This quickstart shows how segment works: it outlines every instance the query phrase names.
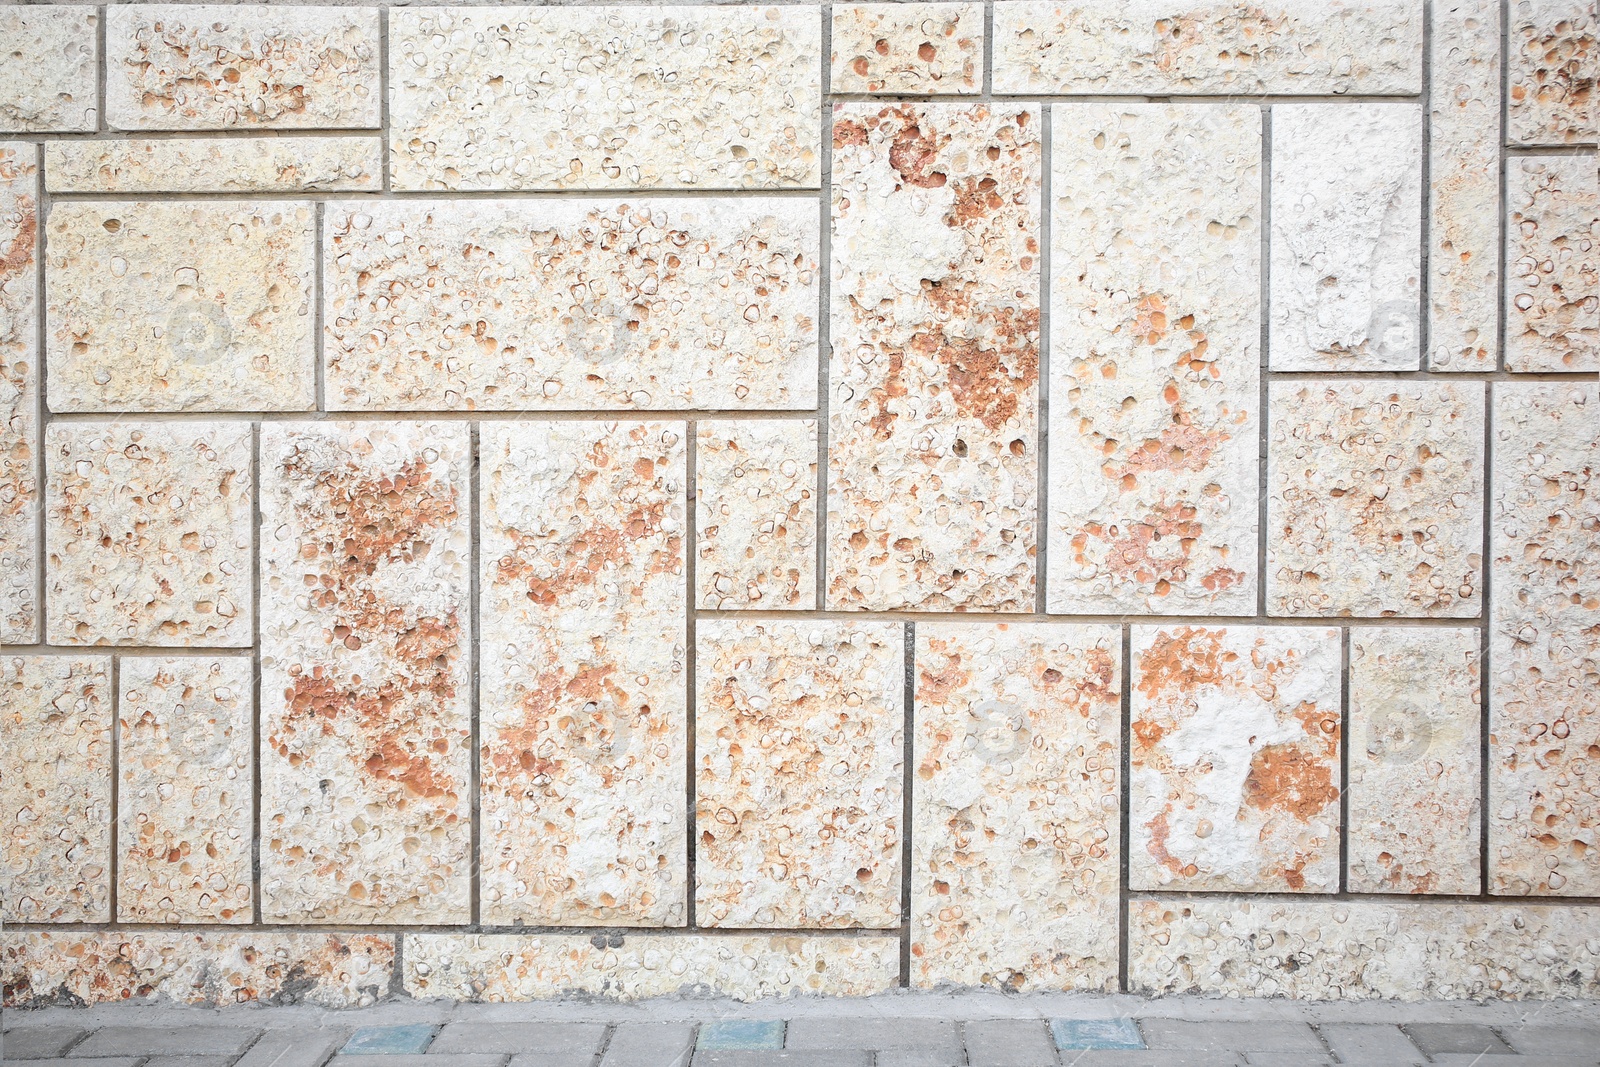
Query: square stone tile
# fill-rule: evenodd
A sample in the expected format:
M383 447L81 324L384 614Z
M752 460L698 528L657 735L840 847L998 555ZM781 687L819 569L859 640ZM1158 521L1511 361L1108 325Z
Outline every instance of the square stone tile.
M783 1020L749 1020L725 1019L703 1022L699 1028L696 1046L697 1050L774 1050L783 1048L785 1024Z
M382 183L382 140L372 136L309 136L305 137L147 138L120 140L57 140L45 144L46 185L52 192L107 193L188 192L192 193L380 190Z
M95 130L97 122L99 13L94 6L69 4L47 4L35 6L10 6L0 9L0 55L5 55L10 76L0 81L0 132L83 132Z
M697 606L714 609L809 610L816 608L817 469L817 423L813 420L711 420L697 423L696 462Z
M8 430L0 442L0 643L30 644L38 640L37 584L40 555L37 519L39 503L38 461L40 446L38 399L39 350L38 331L39 180L38 151L32 143L0 141L0 421ZM21 8L0 9L0 53L4 52L4 22ZM48 14L51 9L28 9Z
M355 1031L339 1050L340 1056L361 1055L416 1054L425 1052L432 1043L439 1028L429 1024L413 1024L409 1025L364 1027Z
M1145 1043L1138 1027L1131 1018L1093 1019L1055 1018L1050 1020L1051 1033L1058 1050L1107 1049L1135 1050L1145 1048Z
M875 93L917 95L976 94L983 90L985 13L982 4L911 2L840 5L832 8L830 88L833 93Z
M1593 8L1566 0L1518 0L1510 5L1506 55L1507 141L1519 145L1561 145L1596 141L1596 115L1593 97L1595 64L1600 51L1596 41L1596 20Z
M1515 157L1507 161L1507 240L1505 274L1507 370L1533 372L1574 372L1600 370L1600 252L1595 245L1600 236L1600 183L1593 156Z

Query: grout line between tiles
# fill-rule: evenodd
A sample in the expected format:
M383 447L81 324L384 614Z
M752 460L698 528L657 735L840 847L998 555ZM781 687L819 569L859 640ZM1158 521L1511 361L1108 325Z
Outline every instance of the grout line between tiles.
M1131 725L1132 721L1131 682L1132 668L1131 625L1125 623L1120 627L1119 732L1119 848L1120 852L1118 902L1118 991L1125 993L1131 992L1129 969L1130 952L1131 846Z
M698 429L695 420L685 422L685 530L684 547L685 621L685 838L686 858L685 889L685 925L688 930L698 930L697 899L697 791L696 768L699 757L697 749L698 651L697 615L698 501L697 493Z
M250 515L251 519L251 578L252 643L248 651L251 664L251 746L250 751L252 794L250 825L252 838L250 852L251 880L251 925L263 926L264 918L261 842L264 836L262 825L263 816L262 703L262 612L262 585L260 567L262 518L261 427L254 423L252 430Z
M1042 614L1048 612L1049 543L1052 524L1049 503L1049 445L1051 338L1052 198L1053 194L1052 177L1054 155L1053 132L1054 107L1041 106L1041 207L1039 237L1039 298L1040 320L1038 347L1036 460L1035 563L1035 611Z
M916 644L916 623L905 623L903 638L903 709L902 802L900 926L900 969L899 984L903 989L911 986L913 895L913 861L915 841L914 810L916 713L915 656Z
M482 753L483 741L482 708L481 541L482 524L481 507L481 430L476 422L469 425L469 526L468 607L470 696L468 711L469 745L469 920L475 930L482 924L483 823L482 818Z

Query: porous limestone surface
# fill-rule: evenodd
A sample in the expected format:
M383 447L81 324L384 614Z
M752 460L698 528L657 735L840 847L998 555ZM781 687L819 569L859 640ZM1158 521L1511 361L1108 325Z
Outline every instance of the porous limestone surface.
M48 220L46 349L50 407L55 412L304 410L314 407L315 209L311 203L287 201L76 202L55 203Z
M248 647L252 642L254 571L252 559L252 429L248 422L55 422L46 433L46 639L53 644Z
M1261 120L1259 108L1244 104L1056 104L1053 109L1050 497L1047 610L1057 613L1254 614L1258 587L1256 562L1260 335Z
M100 16L95 6L73 4L0 7L0 64L8 70L8 76L0 81L0 132L82 132L96 129L98 113L98 28Z
M1036 600L1041 153L1039 108L1034 104L837 104L833 123L832 316L830 364L827 605L833 609L1031 611Z
M37 584L39 563L38 505L39 499L38 465L40 445L38 402L38 301L37 296L39 216L38 150L30 143L0 142L0 424L6 431L0 439L0 642L26 644L38 639Z
M1473 381L1325 380L1275 381L1270 385L1271 431L1268 466L1267 607L1271 615L1310 617L1477 617L1483 584L1484 386Z
M468 921L470 866L470 439L465 423L383 422L266 422L261 433L260 848L262 915L267 922L444 923Z
M1135 889L1331 893L1339 888L1340 772L1340 633L1337 629L1241 626L1209 627L1132 627L1129 885Z
M1596 38L1596 17L1592 6L1567 0L1510 0L1507 33L1506 78L1506 137L1512 145L1562 145L1596 142L1595 65L1600 56Z
M1496 383L1493 439L1496 459L1491 506L1492 598L1489 629L1490 739L1488 794L1490 893L1600 896L1600 744L1600 464L1600 390L1592 383Z
M128 4L109 7L106 26L106 104L108 125L118 130L169 130L377 128L381 113L379 15L377 7L294 6L265 4Z
M133 139L114 141L90 140L56 140L45 144L46 185L52 193L203 193L380 190L382 182L382 140L373 136L309 136L303 137Z
M1120 876L1120 628L1046 623L929 622L917 624L911 885L911 983L924 989L948 984L1018 990L1116 991L1118 983L1118 887Z
M335 409L809 408L816 404L820 226L816 205L794 199L729 197L719 199L358 201L329 204L325 228L327 392Z
M892 622L807 620L757 621L701 618L697 627L695 749L696 915L703 927L888 928L901 922L905 702L903 625Z
M818 7L739 5L722 6L393 7L389 14L391 171L395 189L815 188L819 185L821 104L821 15Z
M1600 227L1600 184L1594 155L1515 157L1507 162L1506 336L1506 369L1521 372L1591 372L1600 369Z
M1414 103L1283 104L1272 108L1271 259L1269 350L1272 371L1350 371L1415 370L1419 368L1422 164L1421 106Z
M871 93L919 95L976 94L982 90L984 57L985 15L982 3L933 3L913 2L839 5L832 9L830 90L834 93Z
M480 427L481 898L484 921L497 924L675 926L687 922L687 819L684 796L687 753L686 425L681 422L485 422Z
M712 609L807 610L816 608L817 458L817 423L813 420L710 420L697 423L696 458L696 600L699 607Z
M112 713L110 656L33 656L0 658L0 795L0 922L105 922L110 921ZM0 940L0 954L18 935L13 931Z
M165 923L249 923L252 917L253 666L249 657L124 657L119 664L118 817L118 920L124 922Z

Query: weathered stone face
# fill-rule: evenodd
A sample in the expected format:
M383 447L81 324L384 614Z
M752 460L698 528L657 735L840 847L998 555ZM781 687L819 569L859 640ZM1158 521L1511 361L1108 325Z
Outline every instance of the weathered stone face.
M1596 41L1596 21L1593 8L1560 0L1514 0L1509 6L1506 65L1507 140L1514 145L1559 145L1595 141L1596 121L1594 96L1596 59L1600 54Z
M1600 251L1596 217L1600 215L1600 184L1594 156L1543 156L1514 158L1507 163L1506 366L1513 371L1592 371L1600 369Z
M48 4L36 6L9 6L0 10L0 57L4 57L9 76L0 83L0 132L77 132L94 130L97 122L98 28L100 16L94 6Z
M983 80L985 14L981 3L907 3L840 5L832 8L830 88L833 93L943 94L974 94L981 91Z
M0 441L0 642L26 644L38 639L37 584L39 563L38 507L39 503L38 465L40 446L38 410L38 263L39 191L37 151L33 144L0 141L0 423L6 430Z
M379 190L382 177L382 141L377 137L327 136L321 137L220 139L216 138L182 138L117 141L61 140L45 144L46 184L52 193L118 192L123 193L183 192L187 193Z
M807 610L816 608L817 426L813 420L719 420L698 423L696 461L697 606L710 609Z

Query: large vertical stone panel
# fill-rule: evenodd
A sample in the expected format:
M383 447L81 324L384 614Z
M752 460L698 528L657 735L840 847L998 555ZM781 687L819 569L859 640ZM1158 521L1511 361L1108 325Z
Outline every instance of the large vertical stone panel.
M0 131L31 132L87 132L97 128L98 38L97 32L100 16L94 6L71 4L43 4L0 8L0 55L5 57L8 76L0 81Z
M698 423L696 447L696 602L699 607L718 609L809 610L816 608L817 458L817 423L812 420L713 420Z
M1254 614L1258 587L1256 562L1260 335L1261 119L1258 107L1219 104L1078 104L1053 107L1051 337L1052 347L1048 611L1064 613Z
M1507 33L1506 77L1507 85L1506 141L1515 145L1563 145L1596 141L1595 65L1599 56L1594 8L1581 0L1510 0Z
M955 622L921 624L917 627L911 924L911 979L914 986L992 985L1006 990L1117 990L1120 863L1120 631L1118 627Z
M869 93L921 95L976 94L983 89L985 11L981 3L935 2L840 4L832 8L830 89L834 93Z
M548 925L681 925L687 920L686 707L686 426L680 422L485 422L480 438L481 806L481 910L485 922Z
M0 142L0 425L5 429L0 441L0 643L28 644L38 640L39 531L38 526L40 441L39 436L38 387L39 361L38 326L39 169L37 148L25 142Z
M266 423L261 439L261 893L265 921L450 923L468 920L470 820L470 440L465 423L362 422Z
M1035 603L1041 160L1038 106L1006 104L841 104L834 109L833 209L827 599L831 608L1030 611Z
M1506 331L1505 360L1507 370L1529 372L1590 372L1600 369L1600 201L1600 184L1594 155L1515 157L1507 161Z

